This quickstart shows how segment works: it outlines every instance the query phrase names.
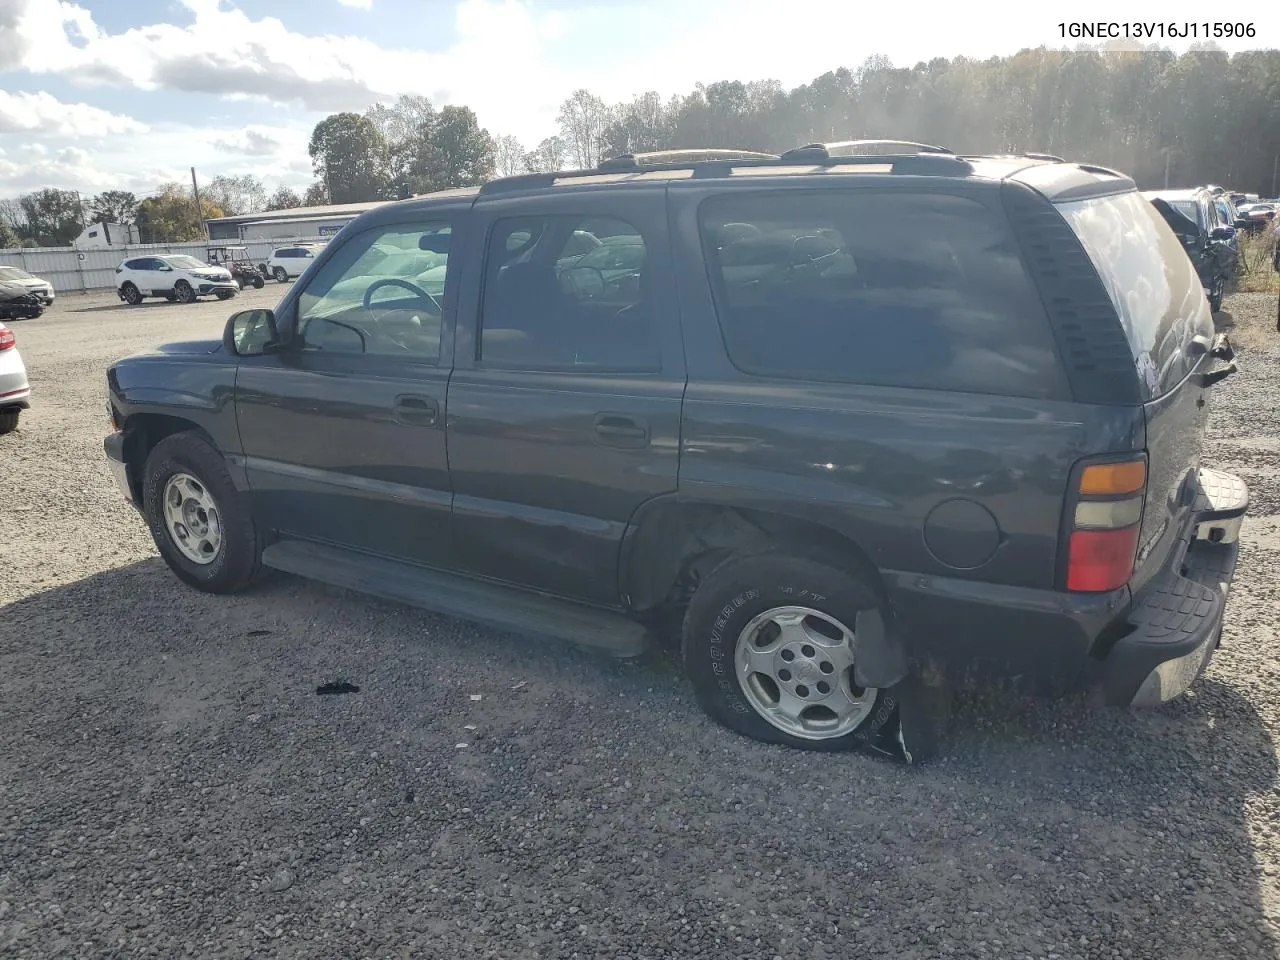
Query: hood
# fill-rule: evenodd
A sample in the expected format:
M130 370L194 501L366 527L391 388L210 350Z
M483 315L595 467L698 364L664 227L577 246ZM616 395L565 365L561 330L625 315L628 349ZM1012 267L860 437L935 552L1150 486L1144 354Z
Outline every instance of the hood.
M22 297L31 295L31 286L27 281L19 280L0 280L0 302L10 301Z

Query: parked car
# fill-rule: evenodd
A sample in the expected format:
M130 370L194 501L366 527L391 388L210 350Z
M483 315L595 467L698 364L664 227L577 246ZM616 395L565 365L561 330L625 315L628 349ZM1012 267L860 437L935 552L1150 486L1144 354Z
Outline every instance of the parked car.
M6 279L0 278L0 320L22 320L38 318L45 311L45 303L43 297L22 280Z
M759 740L824 751L891 742L912 760L938 749L952 689L996 685L1051 696L1092 689L1110 704L1143 706L1179 697L1203 671L1218 644L1248 490L1236 476L1199 466L1213 386L1235 370L1229 343L1216 333L1198 275L1169 225L1126 176L1095 166L1028 158L959 157L943 151L868 156L839 145L809 145L778 157L704 160L641 155L602 169L496 179L481 187L387 204L353 221L274 308L234 314L221 340L168 345L110 365L108 465L177 579L204 592L233 593L270 567L504 628L633 657L653 634L675 629L697 700L718 723ZM565 249L578 230L631 239L645 251L639 280L588 291L563 280ZM446 257L442 296L410 276L370 273L369 250L413 247Z
M55 297L54 285L48 280L33 275L24 269L10 265L0 264L0 282L17 284L25 288L40 300L43 306L47 307L53 304Z
M266 264L267 273L279 282L286 282L301 275L323 248L321 244L298 244L273 250Z
M116 268L116 287L119 298L132 306L139 304L147 297L162 297L171 302L194 303L202 296L212 294L222 301L235 296L240 289L227 269L208 264L188 255L168 254L125 259Z
M16 345L15 335L4 323L0 321L0 435L10 433L17 428L21 412L29 407L30 387L24 363Z
M1239 215L1244 222L1242 226L1250 233L1258 233L1264 231L1276 217L1277 205L1270 202L1252 202L1238 208Z
M1213 195L1203 188L1164 191L1148 191L1143 194L1160 211L1182 243L1200 278L1212 311L1219 312L1229 282L1235 274L1238 263L1238 244L1234 225L1222 222Z

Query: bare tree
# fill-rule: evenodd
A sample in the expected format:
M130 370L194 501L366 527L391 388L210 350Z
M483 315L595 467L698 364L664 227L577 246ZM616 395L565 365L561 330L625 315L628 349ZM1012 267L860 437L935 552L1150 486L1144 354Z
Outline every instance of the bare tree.
M600 161L605 138L611 119L611 111L601 99L585 89L578 89L562 104L557 118L568 159L572 164L581 169L595 167Z
M526 171L526 165L525 160L526 152L523 146L515 136L506 135L497 138L495 142L495 168L497 176L502 177L517 175Z
M524 166L526 171L531 173L556 171L564 168L566 151L564 143L560 137L553 136L543 140L538 146L524 156Z

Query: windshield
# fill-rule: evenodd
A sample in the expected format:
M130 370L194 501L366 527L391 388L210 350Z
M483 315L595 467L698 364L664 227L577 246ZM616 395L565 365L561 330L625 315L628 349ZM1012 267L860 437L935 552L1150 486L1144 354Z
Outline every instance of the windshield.
M19 268L5 265L0 265L0 280L18 280L33 279L32 275L25 271Z
M200 269L207 268L208 264L202 262L193 257L185 255L171 255L160 258L177 269Z
M1172 207L1192 221L1194 223L1198 223L1197 205L1192 201L1175 200L1171 201L1167 201Z

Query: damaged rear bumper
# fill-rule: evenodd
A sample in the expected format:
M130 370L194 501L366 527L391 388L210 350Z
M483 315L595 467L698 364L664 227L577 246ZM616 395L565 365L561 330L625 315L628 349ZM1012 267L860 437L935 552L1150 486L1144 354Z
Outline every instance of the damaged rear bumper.
M1220 641L1227 597L1238 560L1238 536L1248 504L1248 488L1238 477L1212 470L1201 470L1201 492L1197 500L1192 528L1183 544L1181 561L1134 597L1133 604L1123 625L1124 631L1100 665L1097 683L1109 705L1138 707L1158 705L1182 695L1206 669Z

